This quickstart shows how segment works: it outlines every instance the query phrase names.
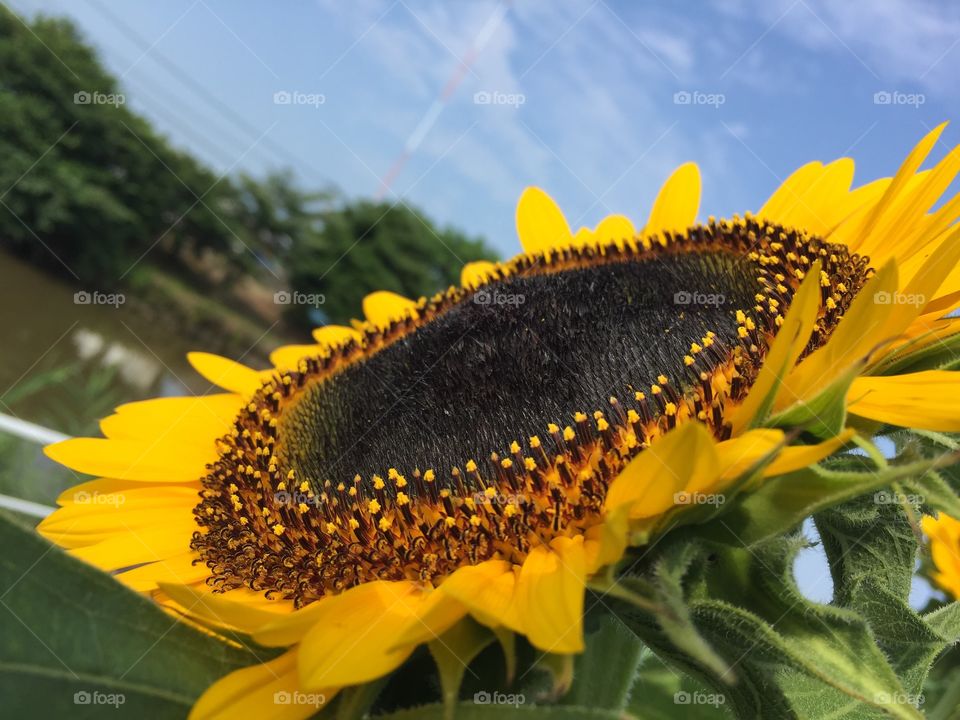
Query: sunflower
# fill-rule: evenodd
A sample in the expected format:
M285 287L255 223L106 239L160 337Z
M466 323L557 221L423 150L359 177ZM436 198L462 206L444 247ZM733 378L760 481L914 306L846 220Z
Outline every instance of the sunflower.
M919 170L943 126L922 140L895 175L851 190L853 161L806 164L787 179L757 213L697 224L701 178L694 164L680 166L663 185L642 228L618 214L574 233L556 204L538 188L524 191L516 213L523 254L503 263L468 263L459 286L416 302L385 291L366 296L363 321L315 330L313 344L280 348L265 372L201 352L188 356L194 368L224 393L130 403L100 423L104 438L73 439L47 448L49 457L97 479L67 491L39 532L186 619L213 629L240 631L284 654L221 679L197 702L194 717L226 716L238 711L301 718L314 706L273 704L275 691L319 693L329 700L341 689L379 678L401 665L417 646L441 635L468 616L490 627L522 634L541 651L568 655L582 650L584 587L633 545L703 515L703 501L819 461L845 444L857 429L887 424L960 431L959 376L937 364L938 353L955 345L958 321L946 317L960 301L960 246L951 225L960 214L960 197L928 213L960 169L960 148L927 172Z
M929 547L935 571L932 575L934 581L950 595L960 600L960 521L941 512L940 517L925 516L922 521L922 528L929 540Z

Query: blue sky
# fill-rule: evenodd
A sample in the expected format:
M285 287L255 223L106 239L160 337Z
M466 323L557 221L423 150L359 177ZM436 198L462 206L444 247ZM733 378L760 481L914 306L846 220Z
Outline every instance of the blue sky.
M39 11L73 17L121 81L131 105L148 116L178 144L190 149L219 171L242 170L258 173L292 163L305 185L336 184L351 196L373 196L411 138L421 139L385 197L421 206L436 219L485 236L504 255L517 251L512 208L523 187L538 183L556 197L574 224L591 224L613 210L641 219L670 169L689 159L699 163L705 180L701 214L725 215L758 207L779 181L804 161L850 155L856 160L858 182L892 173L910 146L930 128L958 113L960 99L954 91L960 65L960 6L922 1L734 0L726 2L500 1L372 0L261 3L220 0L15 0L10 6L29 15ZM277 92L322 96L323 104L276 104ZM960 140L959 126L948 128L936 156ZM436 100L458 72L463 77L443 104ZM892 103L876 104L875 93L889 93Z

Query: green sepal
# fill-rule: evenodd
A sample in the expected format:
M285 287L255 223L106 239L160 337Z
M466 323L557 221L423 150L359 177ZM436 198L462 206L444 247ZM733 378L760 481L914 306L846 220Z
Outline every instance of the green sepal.
M496 638L490 630L468 616L464 618L436 639L428 643L428 648L435 662L440 680L443 704L445 709L444 720L452 720L464 675L471 661L484 649L493 642Z

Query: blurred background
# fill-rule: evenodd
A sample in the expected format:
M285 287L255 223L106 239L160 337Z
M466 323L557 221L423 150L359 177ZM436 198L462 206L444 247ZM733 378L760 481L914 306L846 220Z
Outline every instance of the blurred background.
M736 0L708 2L359 0L270 3L217 0L56 0L16 1L0 5L0 409L0 494L46 506L76 477L44 460L37 444L65 435L96 433L96 420L122 401L207 390L183 359L191 348L218 352L259 367L278 343L308 341L310 328L356 316L364 293L383 288L418 297L455 282L464 261L514 255L513 205L525 185L540 184L557 199L575 228L619 211L642 221L659 185L677 164L695 159L704 175L702 217L754 210L791 171L808 160L853 156L859 182L892 173L912 145L935 125L958 114L956 79L960 65L960 5L921 1ZM830 581L813 552L800 560L805 591L829 600ZM935 160L960 139L960 130L948 127ZM916 604L923 604L930 590L919 585Z

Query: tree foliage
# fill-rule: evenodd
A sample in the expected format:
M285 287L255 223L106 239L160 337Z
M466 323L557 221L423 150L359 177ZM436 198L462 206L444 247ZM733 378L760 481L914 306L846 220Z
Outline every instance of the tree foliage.
M436 228L422 213L405 205L360 201L339 206L323 214L316 233L306 233L293 246L289 256L290 279L293 289L307 294L318 293L325 295L323 311L327 319L340 322L357 315L363 295L375 288L392 291L412 297L431 294L458 281L460 269L465 262L493 256L482 241L470 238L457 230ZM304 318L303 308L294 307L290 311L299 319Z
M381 288L416 296L434 293L454 281L463 262L493 255L481 240L470 239L456 230L438 228L420 212L404 204L391 205L347 200L331 189L303 190L288 170L259 179L246 175L223 177L174 145L131 108L120 84L104 67L70 21L41 17L27 21L0 7L0 154L0 236L3 246L80 284L112 288L127 282L132 271L146 263L163 263L196 280L212 281L197 270L198 263L215 256L219 282L230 286L244 275L305 292L322 293L328 300L319 318L300 307L291 307L288 318L305 327L325 319L343 321L358 314L363 294Z

